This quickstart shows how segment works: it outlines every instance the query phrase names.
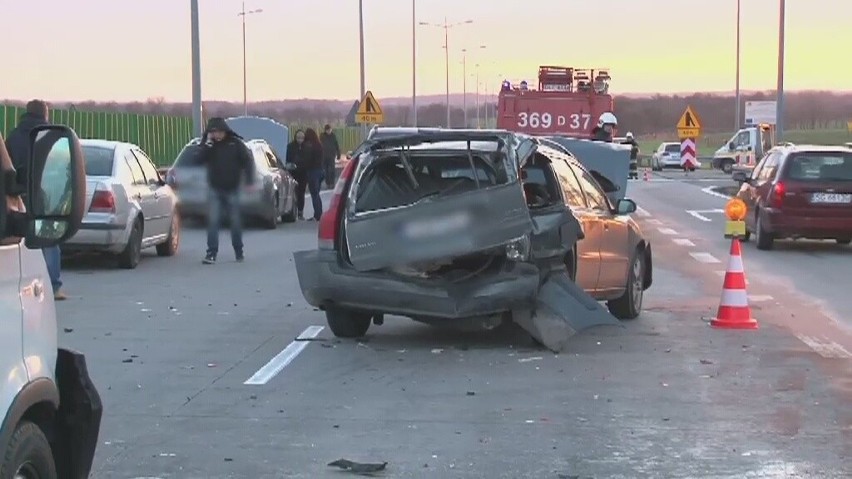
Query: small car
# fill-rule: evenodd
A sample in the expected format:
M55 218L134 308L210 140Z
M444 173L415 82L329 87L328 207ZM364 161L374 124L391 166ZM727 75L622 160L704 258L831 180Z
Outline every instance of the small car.
M173 256L178 252L180 241L180 217L176 210L177 196L160 175L148 155L138 146L130 143L92 139L85 139L80 141L86 161L87 202L86 213L78 232L62 246L63 253L86 252L100 252L116 256L120 267L126 269L135 269L140 262L142 249L155 247L159 256Z
M651 160L652 169L655 171L661 171L666 168L676 168L683 169L681 162L681 144L676 142L663 142L653 154ZM696 159L696 164L689 170L692 171L701 167L701 162Z
M401 315L426 323L483 318L501 318L541 303L570 322L573 316L592 309L596 299L606 301L613 316L625 319L638 317L643 293L651 285L651 248L629 215L637 209L634 201L625 198L613 206L593 177L573 158L529 136L498 130L389 129L362 144L343 170L318 230L319 249L294 253L300 286L307 303L324 310L331 331L338 337L364 336L372 321L381 324L385 315ZM568 283L555 279L564 274Z
M251 152L255 162L256 182L260 187L252 191L247 188L240 196L241 210L247 217L257 219L266 229L275 229L280 222L295 222L297 218L296 187L295 180L264 139L246 140L246 145ZM199 162L200 139L196 138L187 144L179 154L167 175L167 183L177 191L179 212L186 217L206 218L208 209L207 192L207 168Z
M736 196L747 204L746 229L746 241L754 236L757 248L763 250L771 250L776 240L785 238L802 239L834 240L841 245L852 244L852 151L841 146L796 145L776 147L761 159L749 176L743 172L735 172L734 179L742 184Z

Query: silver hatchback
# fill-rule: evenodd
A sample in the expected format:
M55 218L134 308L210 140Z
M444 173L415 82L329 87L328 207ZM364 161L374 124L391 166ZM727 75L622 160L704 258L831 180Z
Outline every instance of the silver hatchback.
M63 252L77 252L94 251L116 255L120 268L133 269L139 264L142 249L155 246L159 256L172 256L178 251L180 240L180 220L176 210L177 198L173 191L160 176L149 156L138 145L113 141L86 139L80 141L86 162L87 197L86 212L79 231L62 246Z

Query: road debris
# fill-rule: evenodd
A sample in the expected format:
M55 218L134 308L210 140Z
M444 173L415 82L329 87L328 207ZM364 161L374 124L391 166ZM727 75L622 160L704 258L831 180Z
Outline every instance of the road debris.
M328 464L329 467L337 467L345 471L357 474L371 474L385 470L389 462L375 463L360 463L344 459L339 459Z

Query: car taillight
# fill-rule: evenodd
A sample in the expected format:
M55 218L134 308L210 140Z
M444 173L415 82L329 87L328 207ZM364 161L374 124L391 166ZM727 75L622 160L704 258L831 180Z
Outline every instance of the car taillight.
M94 194L88 211L96 213L116 213L115 197L111 191L101 190L94 191Z
M771 195L770 205L775 208L780 208L783 204L783 199L786 193L786 188L783 182L779 182L774 185Z
M343 200L342 195L347 184L353 175L355 167L357 163L357 157L347 162L337 182L331 198L329 208L322 214L318 228L318 244L321 249L334 249L334 241L338 234L339 230L339 221L340 213L343 207Z

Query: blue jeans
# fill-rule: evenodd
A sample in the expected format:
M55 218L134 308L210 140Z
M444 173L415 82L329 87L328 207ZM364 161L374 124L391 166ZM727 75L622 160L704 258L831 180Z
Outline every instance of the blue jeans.
M61 267L61 252L59 246L55 246L42 249L43 254L54 293L59 291L63 284L60 277Z
M314 214L314 219L318 221L321 218L323 205L320 195L321 185L324 178L324 172L322 168L316 168L314 169L297 171L294 175L294 179L297 181L296 194L297 207L300 215L303 213L306 189L310 192Z
M235 253L242 254L243 250L242 231L239 191L219 191L211 189L209 195L209 206L207 236L207 253L215 256L218 252L219 246L219 231L221 227L223 218L223 214L227 214L230 222L230 226L231 240Z

